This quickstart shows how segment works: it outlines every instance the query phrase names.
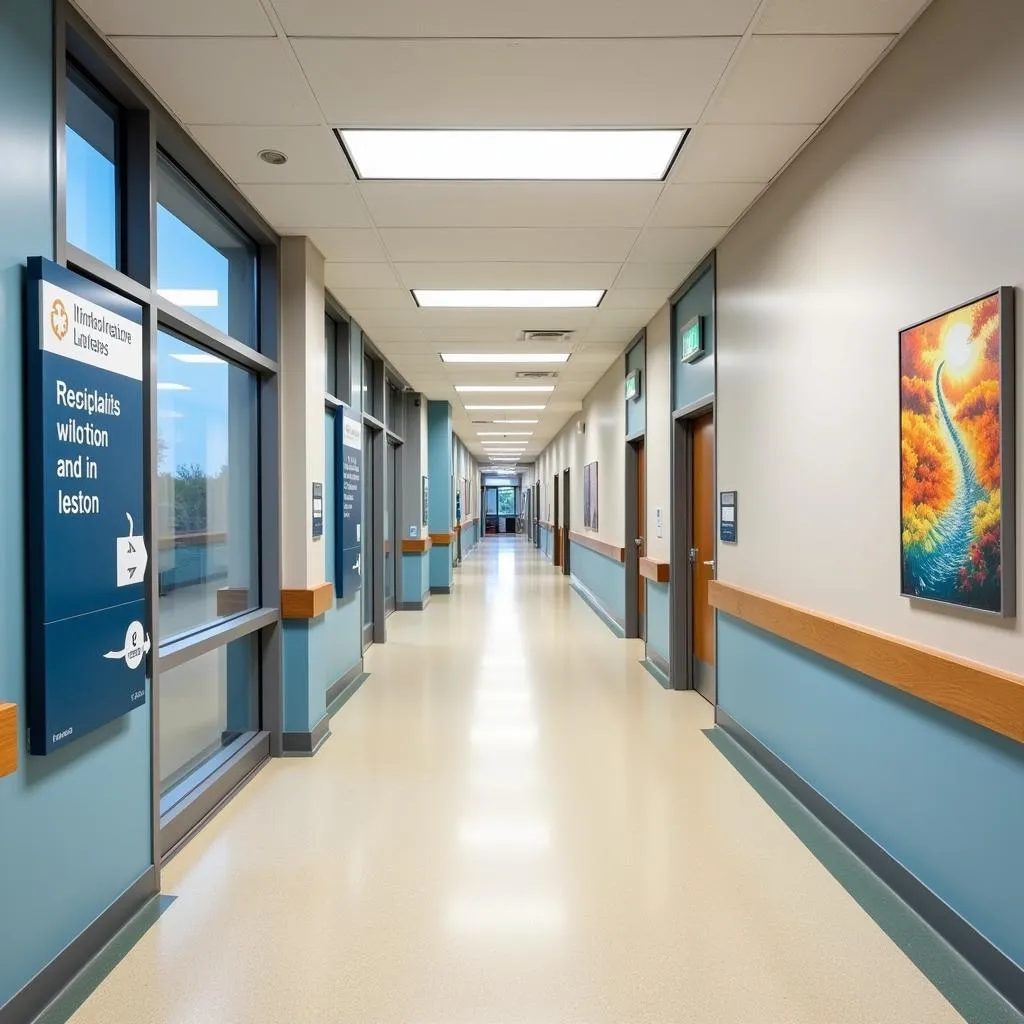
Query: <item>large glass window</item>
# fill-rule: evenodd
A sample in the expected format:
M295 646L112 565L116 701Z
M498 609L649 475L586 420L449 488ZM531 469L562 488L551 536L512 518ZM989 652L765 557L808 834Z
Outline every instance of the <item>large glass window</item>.
M252 242L166 158L160 156L157 172L157 288L161 296L233 338L253 347L257 345L256 249Z
M69 243L116 269L119 263L120 207L118 196L118 127L115 107L97 87L76 72L71 72L66 79L66 114L65 137L66 161L65 189L66 195L66 238Z
M158 335L157 433L157 495L158 509L159 631L161 641L195 631L211 623L258 606L257 505L257 380L251 373L165 330Z
M349 340L349 323L343 319L336 319L328 313L325 317L325 392L341 400L350 401L350 392L349 377L350 373Z
M256 635L249 635L161 673L158 693L160 732L159 761L163 813L198 783L194 773L201 768L207 776L219 766L218 753L229 753L233 746L248 739L259 727L258 680L258 644ZM180 786L185 792L175 793Z

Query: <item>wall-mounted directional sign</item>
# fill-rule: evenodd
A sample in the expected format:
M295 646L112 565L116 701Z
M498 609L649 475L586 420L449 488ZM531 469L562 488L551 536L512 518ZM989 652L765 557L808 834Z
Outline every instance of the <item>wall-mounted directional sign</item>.
M144 536L142 307L49 261L33 257L28 264L27 336L26 340L28 624L29 636L28 711L30 753L46 755L146 702L145 656L150 650L145 579L149 555Z
M342 409L336 414L335 427L335 491L336 495L335 530L335 590L338 597L351 597L362 585L361 571L362 479L362 422L360 417Z

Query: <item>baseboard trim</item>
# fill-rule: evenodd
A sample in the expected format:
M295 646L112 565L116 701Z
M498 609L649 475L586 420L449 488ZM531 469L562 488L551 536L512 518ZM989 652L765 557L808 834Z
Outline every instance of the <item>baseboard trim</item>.
M791 768L720 707L716 707L716 724L773 777L963 958L1005 999L1019 1011L1024 1012L1024 970L1001 951Z
M336 692L327 705L327 716L330 720L341 708L360 688L369 677L369 673L361 671L348 681L344 688Z
M325 702L328 708L336 698L352 684L352 682L364 673L363 659L361 657L359 662L354 665L326 691Z
M602 603L576 576L572 575L569 580L572 588L592 609L618 638L625 638L625 627Z
M283 732L282 737L282 751L285 756L311 756L316 753L330 734L329 724L331 719L326 713L309 732Z
M156 869L151 865L104 911L79 935L74 939L43 969L4 1005L0 1007L0 1024L23 1024L38 1017L130 921L149 900L158 895L159 887Z
M396 609L400 611L421 611L425 609L429 603L429 592L421 601L405 601L396 603Z
M669 674L666 668L662 669L658 662L661 661L652 653L649 652L641 664L647 671L665 690L672 689Z
M451 594L452 590L451 586L432 586L430 588L430 594L449 595Z

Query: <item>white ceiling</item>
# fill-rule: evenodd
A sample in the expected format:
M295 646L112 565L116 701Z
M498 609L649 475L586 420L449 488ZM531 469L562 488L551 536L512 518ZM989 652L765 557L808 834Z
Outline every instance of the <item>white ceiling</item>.
M554 395L466 395L469 404L547 403L544 413L510 413L507 418L537 418L527 461L550 441L628 342L916 17L928 0L488 0L215 0L77 0L83 11L272 225L283 234L308 234L325 254L327 287L415 388L453 404L455 428L478 456L477 420L506 414L466 413L454 384L511 384L516 367L444 366L440 351L522 351L522 330L573 329L572 358L559 371ZM330 129L354 127L643 127L692 129L666 183L478 182L357 182ZM597 310L453 310L417 308L409 293L414 288L601 288L609 291ZM290 159L279 168L257 158L264 148L281 149Z

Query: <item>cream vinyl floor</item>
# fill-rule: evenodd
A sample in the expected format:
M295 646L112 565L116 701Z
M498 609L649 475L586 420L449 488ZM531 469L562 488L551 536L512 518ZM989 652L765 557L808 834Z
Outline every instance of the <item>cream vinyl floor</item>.
M72 1017L76 1024L562 1024L949 1024L963 1019L707 738L713 711L697 694L666 692L642 669L643 644L616 639L543 557L522 538L484 539L458 571L452 597L436 597L423 613L396 613L389 621L389 642L367 652L368 681L332 720L332 735L314 758L274 760L163 871L163 888L176 898Z

